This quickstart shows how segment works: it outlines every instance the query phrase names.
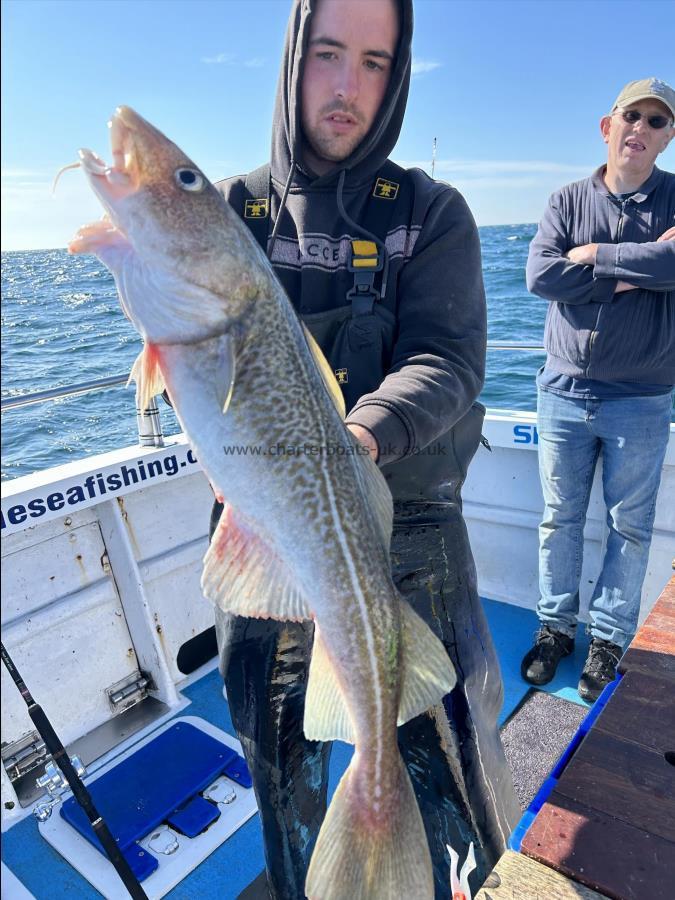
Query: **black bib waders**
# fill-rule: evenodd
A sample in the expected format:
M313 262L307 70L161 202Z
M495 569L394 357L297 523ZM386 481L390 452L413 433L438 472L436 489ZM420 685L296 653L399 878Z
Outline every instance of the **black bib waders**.
M470 880L475 891L504 852L507 839L520 814L496 723L503 699L499 665L476 586L476 573L461 509L461 487L480 440L484 409L476 403L460 422L423 452L382 468L394 497L394 525L391 545L392 575L398 590L443 642L456 669L458 683L442 704L398 728L399 745L413 784L428 837L433 862L436 898L451 898L448 845L452 845L463 861L470 842L474 843L477 868ZM303 732L304 701L313 635L313 625L234 617L216 610L216 629L231 716L253 777L263 833L270 894L276 900L303 900L305 876L318 832L326 811L330 744L305 740ZM360 302L302 318L334 369L349 370L349 384L344 386L347 410L362 396L378 388L385 375L395 336L395 319L386 309L358 298ZM211 524L212 535L222 508L216 503ZM260 176L248 195L261 198Z

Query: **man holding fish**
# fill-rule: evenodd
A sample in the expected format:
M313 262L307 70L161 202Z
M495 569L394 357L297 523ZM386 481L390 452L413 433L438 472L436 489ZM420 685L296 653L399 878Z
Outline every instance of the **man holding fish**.
M293 3L277 93L270 167L217 185L262 243L296 311L318 342L340 382L347 408L347 426L380 465L394 496L395 514L391 553L396 586L443 641L455 665L459 683L442 705L399 728L399 742L413 782L432 851L436 896L446 896L450 886L448 842L464 857L470 841L476 845L478 885L496 861L519 814L496 726L502 691L498 664L476 590L474 569L460 507L460 487L480 436L482 412L473 402L482 387L486 325L479 243L474 221L460 194L417 170L405 172L386 162L402 126L410 75L413 3L390 0L308 0ZM312 646L311 626L284 626L269 620L233 620L218 614L228 701L258 787L266 851L268 890L273 897L301 898L304 874L325 809L329 746L306 739L302 729L305 677ZM353 241L373 239L386 262L372 283L372 293L355 289ZM250 217L254 201L260 201L264 216Z
M271 167L213 186L183 152L128 107L118 108L111 123L112 167L89 150L80 151L82 166L109 217L79 231L69 250L96 253L114 273L123 307L146 343L134 370L141 405L165 387L218 499L202 581L203 594L216 605L219 645L230 710L253 776L263 829L267 869L265 890L271 897L334 900L448 897L452 880L449 847L460 857L466 890L475 849L474 890L496 861L519 814L497 728L502 689L498 665L476 589L475 573L461 511L460 487L480 437L482 409L474 404L483 380L486 320L477 229L461 195L417 170L405 171L386 161L401 128L410 75L411 0L295 0L291 13L276 108ZM327 773L332 740L354 743L354 755L327 810Z

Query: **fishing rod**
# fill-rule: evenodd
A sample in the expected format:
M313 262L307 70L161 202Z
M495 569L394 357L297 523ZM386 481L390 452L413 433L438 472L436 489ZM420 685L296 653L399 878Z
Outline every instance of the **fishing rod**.
M0 642L0 653L7 670L20 692L27 706L29 715L52 757L63 773L77 801L86 814L93 829L129 894L135 900L149 900L119 848L115 839L95 807L90 794L77 773L64 747L41 706L36 703L15 666L4 645Z

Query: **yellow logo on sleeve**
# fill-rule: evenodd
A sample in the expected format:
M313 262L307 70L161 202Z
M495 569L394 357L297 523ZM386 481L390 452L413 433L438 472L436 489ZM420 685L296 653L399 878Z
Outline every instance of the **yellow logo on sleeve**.
M335 374L338 384L342 385L348 383L348 372L347 368L340 368L335 370Z
M247 200L245 203L244 218L262 218L267 216L269 211L269 202L267 198L260 198L262 199Z
M400 185L398 183L382 178L378 178L376 181L373 192L373 197L392 200L396 199Z

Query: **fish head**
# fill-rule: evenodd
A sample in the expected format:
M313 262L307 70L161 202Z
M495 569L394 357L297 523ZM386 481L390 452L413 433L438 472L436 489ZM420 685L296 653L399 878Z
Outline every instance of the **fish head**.
M79 150L80 164L107 214L101 222L82 227L69 246L70 253L93 252L113 271L124 311L145 339L155 343L191 343L223 333L239 320L263 292L269 292L270 267L260 248L230 206L191 159L165 135L128 106L118 107L109 124L112 160L110 166L90 149Z

